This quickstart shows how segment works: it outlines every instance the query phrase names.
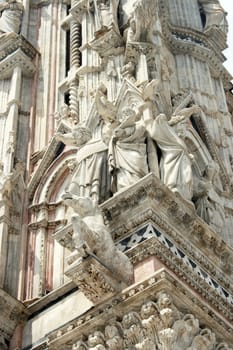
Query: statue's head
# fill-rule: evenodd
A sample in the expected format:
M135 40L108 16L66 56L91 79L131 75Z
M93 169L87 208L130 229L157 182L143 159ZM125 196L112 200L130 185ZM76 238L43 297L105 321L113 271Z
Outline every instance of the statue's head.
M95 346L100 344L104 345L104 339L105 341L103 333L99 331L95 331L95 332L89 335L88 340L88 346Z
M191 334L196 335L198 333L199 329L199 320L192 314L186 314L183 318L183 319L185 323L188 327L189 330Z
M153 315L156 316L158 315L158 310L156 305L155 302L151 301L147 301L149 302L144 303L141 308L141 315L142 319L146 319L151 316Z

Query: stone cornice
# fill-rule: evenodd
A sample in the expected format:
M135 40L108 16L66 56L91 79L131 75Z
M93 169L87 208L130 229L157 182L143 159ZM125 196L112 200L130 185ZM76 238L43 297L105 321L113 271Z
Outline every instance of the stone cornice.
M27 318L27 314L26 307L20 302L11 296L2 289L0 287L0 336L2 335L8 342L12 336L15 329L18 324L24 322Z
M203 300L189 288L179 281L179 278L172 274L166 269L161 269L147 279L140 283L131 286L115 297L108 300L102 305L91 310L84 315L73 320L67 324L48 334L48 350L57 349L63 345L73 343L74 341L82 338L82 336L87 337L89 333L98 327L100 329L114 318L120 318L126 313L134 310L138 311L145 300L153 300L157 293L164 290L172 295L174 304L182 311L188 310L201 320L205 326L209 327L215 331L217 335L224 337L224 341L233 342L232 328L231 325L215 312L215 316L213 318L213 312Z
M36 69L30 58L19 48L17 50L10 54L2 60L0 62L0 79L6 79L11 77L14 69L16 67L20 67L23 75L27 77L33 76L34 72L35 73Z
M221 284L227 288L231 285L232 272L233 250L196 214L194 208L181 198L176 196L168 189L162 183L155 175L149 174L137 183L129 188L125 191L117 194L101 205L106 221L116 241L120 241L146 222L150 220L154 221L158 227L190 256L197 262L218 279Z
M7 56L20 49L26 54L26 56L32 60L36 55L39 52L21 35L19 35L14 33L10 33L8 34L4 34L0 36L0 61L7 57Z

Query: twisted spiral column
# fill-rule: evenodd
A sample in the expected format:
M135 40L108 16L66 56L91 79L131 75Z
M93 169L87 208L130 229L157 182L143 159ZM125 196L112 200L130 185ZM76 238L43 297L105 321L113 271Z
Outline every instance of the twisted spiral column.
M70 62L71 72L73 69L74 73L80 66L80 49L79 51L80 43L80 35L81 27L80 25L77 21L73 20L71 22L70 34L71 38L70 43L70 54L71 52ZM78 81L76 77L74 76L71 80L69 86L69 103L71 116L74 122L78 123L79 119L79 114L78 91ZM74 6L76 2L76 0L72 1L71 5Z

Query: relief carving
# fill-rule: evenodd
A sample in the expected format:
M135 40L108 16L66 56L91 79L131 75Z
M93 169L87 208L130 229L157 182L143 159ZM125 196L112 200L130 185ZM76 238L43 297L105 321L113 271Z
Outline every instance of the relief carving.
M146 301L141 307L140 313L132 310L123 315L120 321L110 320L109 324L105 326L105 332L99 329L92 332L88 335L85 342L80 340L74 344L72 350L80 349L97 350L103 350L107 349L112 350L131 350L135 349L142 350L232 350L226 342L217 342L216 334L208 328L200 327L200 321L194 314L184 314L175 306L169 293L162 291L156 295L156 301L150 300Z

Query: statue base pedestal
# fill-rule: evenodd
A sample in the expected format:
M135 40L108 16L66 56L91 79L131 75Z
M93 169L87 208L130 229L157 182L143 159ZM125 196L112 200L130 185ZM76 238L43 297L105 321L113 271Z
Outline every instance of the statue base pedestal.
M68 277L75 283L84 294L87 298L95 304L99 303L111 297L119 292L128 286L116 278L115 274L112 272L99 261L95 259L95 255L92 256L88 256L85 258L80 258L74 262L66 269L65 274Z

